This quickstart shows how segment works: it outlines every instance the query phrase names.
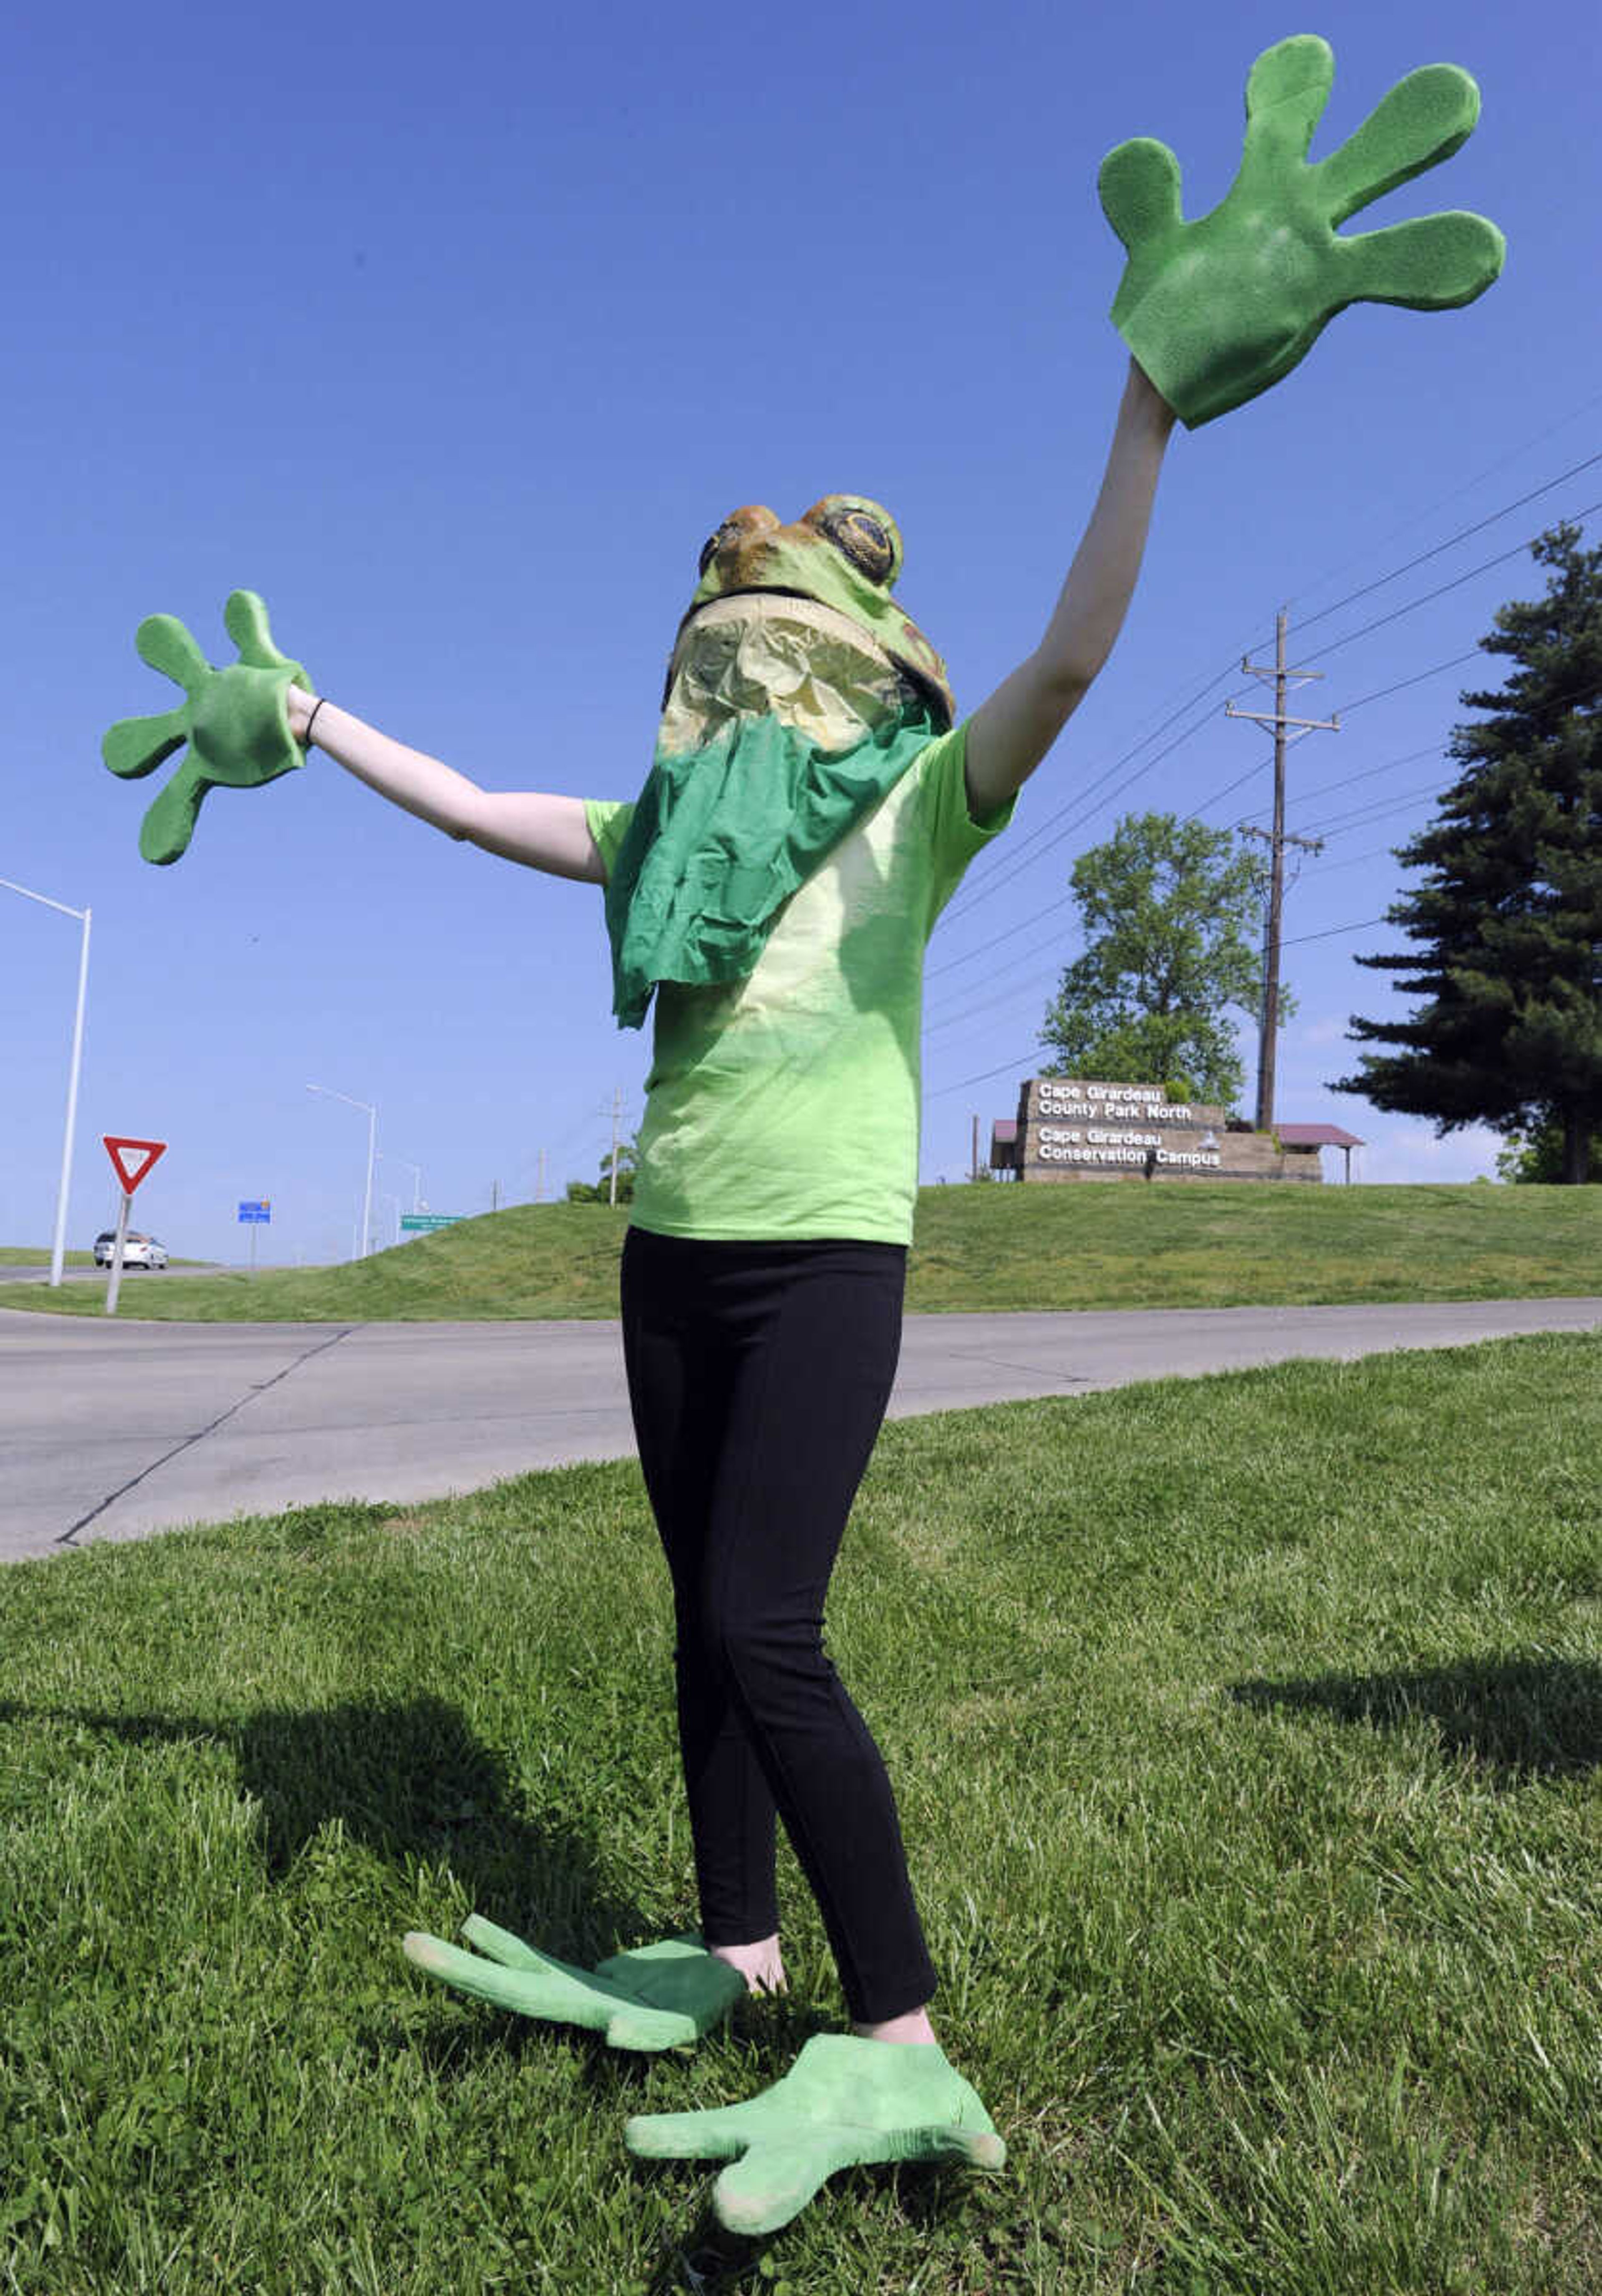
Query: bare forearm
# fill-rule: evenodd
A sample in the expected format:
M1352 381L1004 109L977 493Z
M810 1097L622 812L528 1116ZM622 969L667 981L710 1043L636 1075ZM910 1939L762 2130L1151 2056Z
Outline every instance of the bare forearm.
M1175 415L1132 362L1097 501L1040 644L975 714L968 730L967 770L970 802L976 812L993 810L1033 771L1105 662L1123 622L1139 571L1160 471Z
M600 883L605 874L579 799L535 792L489 792L439 759L398 742L339 706L292 687L288 695L292 732L304 741L309 725L314 744L370 788L448 835L552 873Z
M1104 666L1124 620L1139 571L1163 456L1175 417L1132 362L1098 499L1037 653L1053 682L1079 699Z
M328 700L305 694L292 686L289 696L292 731L303 741L315 712L311 738L316 746L369 787L432 825L459 839L469 835L475 803L484 794L476 784L440 760L400 743Z

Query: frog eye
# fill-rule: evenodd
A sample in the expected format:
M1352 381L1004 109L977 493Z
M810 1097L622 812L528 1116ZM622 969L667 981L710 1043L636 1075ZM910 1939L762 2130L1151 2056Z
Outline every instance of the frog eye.
M704 543L700 553L698 562L698 576L704 577L713 558L728 530L729 521L726 521Z
M747 504L727 515L702 546L698 563L700 576L704 578L714 556L733 544L753 540L764 533L777 529L780 523L776 515L771 509L760 504Z
M828 498L810 518L852 566L877 586L891 586L900 570L901 557L900 536L893 522L879 505L856 498Z

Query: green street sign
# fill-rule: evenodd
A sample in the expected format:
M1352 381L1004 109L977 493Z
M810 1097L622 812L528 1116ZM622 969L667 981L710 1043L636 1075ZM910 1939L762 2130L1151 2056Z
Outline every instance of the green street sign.
M464 1216L427 1213L402 1214L400 1225L403 1231L429 1232L453 1225Z

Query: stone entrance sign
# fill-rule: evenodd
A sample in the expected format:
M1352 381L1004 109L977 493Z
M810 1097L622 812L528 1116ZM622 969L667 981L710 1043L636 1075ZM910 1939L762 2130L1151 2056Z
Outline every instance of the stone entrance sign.
M1283 1147L1273 1133L1230 1130L1221 1106L1170 1102L1162 1086L1043 1077L1026 1081L1022 1087L1013 1162L1020 1178L1030 1182L1141 1177L1156 1180L1194 1179L1319 1182L1322 1174L1318 1152Z

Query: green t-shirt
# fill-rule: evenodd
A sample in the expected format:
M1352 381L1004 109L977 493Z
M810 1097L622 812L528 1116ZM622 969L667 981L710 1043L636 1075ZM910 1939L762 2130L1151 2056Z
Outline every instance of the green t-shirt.
M981 824L970 818L965 783L965 726L931 741L873 813L847 835L785 906L751 974L741 981L713 987L659 986L632 1215L636 1226L665 1235L755 1242L828 1238L909 1242L917 1171L923 964L928 935L974 856L1011 820L1011 801ZM629 804L587 802L590 831L610 873L631 819Z

